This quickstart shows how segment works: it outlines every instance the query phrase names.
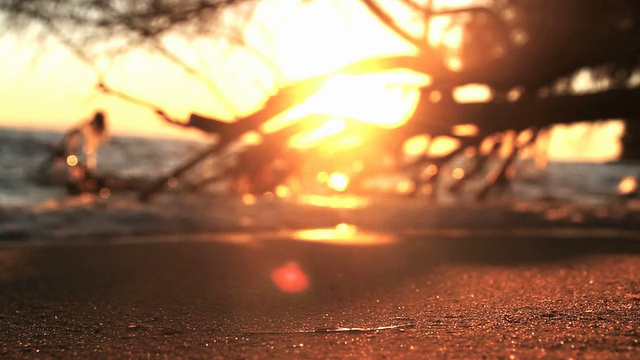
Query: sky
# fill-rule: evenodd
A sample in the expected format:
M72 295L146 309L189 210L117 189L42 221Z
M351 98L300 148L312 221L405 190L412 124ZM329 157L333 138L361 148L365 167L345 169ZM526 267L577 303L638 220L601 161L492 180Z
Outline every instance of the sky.
M282 84L338 68L351 61L374 55L413 52L412 48L385 29L359 3L330 0L294 7L291 1L280 1L281 6L264 6L257 14L258 25L246 29L250 49L229 46L215 39L199 39L192 41L176 38L164 39L170 49L206 77L208 81L202 81L188 75L182 69L161 56L142 51L134 51L100 65L104 70L106 81L109 86L157 106L174 117L184 119L192 112L225 119L233 119L257 110L270 94L276 91L275 84ZM117 98L99 93L95 90L96 72L74 57L69 50L51 38L43 44L15 34L6 34L0 38L0 95L4 100L0 110L0 125L9 126L65 129L92 115L95 110L102 109L107 112L113 133L160 134L172 136L182 132L158 119L149 108L124 102ZM275 70L261 58L268 58L279 68ZM212 83L216 91L209 89Z
M336 69L350 62L370 56L413 53L413 48L388 30L357 1L318 0L296 5L296 0L265 0L256 14L256 19L244 29L248 47L229 46L226 42L211 38L190 39L165 38L165 45L202 76L195 78L162 56L141 50L131 51L125 55L100 61L96 65L104 75L107 86L160 108L175 119L186 119L191 112L231 121L256 111L279 86ZM96 90L97 73L54 39L35 41L33 36L7 33L0 35L0 126L64 130L90 118L97 109L107 112L111 133L147 136L197 137L201 134L196 130L185 130L165 123L147 106L140 106ZM317 106L330 106L361 116L384 114L389 121L398 123L406 119L416 95L375 79L355 85L333 87L342 91L326 91L328 96L315 102ZM604 160L612 158L618 150L613 144L622 131L620 123L593 127L557 127L552 136L552 156L562 160L577 158ZM448 0L448 5L465 6L472 0ZM405 83L421 82L420 78L405 77ZM447 4L447 0L439 0L439 5ZM358 97L349 96L358 92Z

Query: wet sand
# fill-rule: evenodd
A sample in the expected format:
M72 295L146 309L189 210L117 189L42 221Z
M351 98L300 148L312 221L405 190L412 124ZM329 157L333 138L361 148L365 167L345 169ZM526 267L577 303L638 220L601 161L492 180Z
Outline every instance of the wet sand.
M0 355L2 359L25 358L132 358L281 359L292 358L355 359L478 358L568 358L581 359L640 358L640 235L634 232L548 229L543 231L427 232L399 235L394 242L365 246L293 240L288 236L265 233L261 235L225 234L147 239L130 238L95 241L91 239L40 246L4 244L0 249ZM303 292L287 293L278 288L271 278L275 269L293 264L307 276L308 286Z

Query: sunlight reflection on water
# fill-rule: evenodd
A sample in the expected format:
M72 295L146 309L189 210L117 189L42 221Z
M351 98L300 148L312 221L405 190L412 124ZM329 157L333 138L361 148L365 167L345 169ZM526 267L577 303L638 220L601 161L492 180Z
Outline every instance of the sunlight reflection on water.
M299 203L306 205L310 205L320 207L327 207L335 209L354 209L367 207L369 203L368 199L357 195L337 195L331 196L313 195L309 194L307 195L303 195L299 197Z
M359 230L356 226L344 223L342 223L333 228L324 228L310 229L294 231L291 236L296 240L344 245L375 245L390 244L399 240L395 235L374 232L368 232Z

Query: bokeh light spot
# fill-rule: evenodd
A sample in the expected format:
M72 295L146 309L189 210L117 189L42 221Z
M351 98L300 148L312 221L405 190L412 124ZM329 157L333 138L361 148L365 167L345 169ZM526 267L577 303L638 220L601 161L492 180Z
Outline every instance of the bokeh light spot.
M428 147L430 139L425 135L419 135L411 138L406 141L403 145L403 152L407 155L413 156L417 156L425 153Z
M460 137L474 137L478 135L479 134L479 130L477 126L473 124L460 124L452 127L451 131L453 135Z
M329 176L327 172L322 171L317 174L316 178L318 182L323 184L326 183L327 183Z
M328 177L327 184L333 190L341 192L346 190L349 184L349 177L345 174L335 172L337 173L333 173Z
M396 192L400 193L401 194L410 194L414 192L416 187L415 188L415 184L411 181L407 180L400 182L396 184Z
M246 193L242 195L242 202L246 205L252 205L256 204L257 200L256 196L252 194L248 193Z
M627 195L635 193L638 189L638 182L636 178L634 177L624 177L620 182L618 186L619 193L625 195Z
M77 156L73 155L70 155L66 157L66 162L68 166L73 167L77 165L78 164L78 160Z
M104 199L108 199L111 195L111 190L108 188L104 187L100 189L99 193L100 197Z
M275 192L277 197L280 198L285 198L289 196L290 195L290 191L288 186L282 184L277 186Z
M170 188L174 188L178 186L179 182L178 178L174 177L172 177L167 180L167 186Z
M310 285L310 281L308 276L300 267L296 262L291 261L275 269L271 273L271 278L275 286L280 290L286 293L299 293L308 289Z
M465 172L464 169L460 168L457 168L453 169L451 176L455 179L457 180L461 180L465 176Z

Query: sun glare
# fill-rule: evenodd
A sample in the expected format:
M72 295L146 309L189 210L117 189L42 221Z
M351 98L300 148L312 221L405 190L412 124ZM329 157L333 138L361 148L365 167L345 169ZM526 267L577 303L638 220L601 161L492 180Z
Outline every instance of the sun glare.
M329 79L317 94L307 100L302 106L306 107L308 112L323 113L350 118L388 128L393 128L401 125L406 122L413 112L420 96L417 86L424 86L428 81L426 76L421 76L415 73L413 78L405 71L391 71L372 74L355 76L339 75Z
M337 75L330 77L317 93L302 103L268 121L261 128L262 132L270 133L281 129L298 121L305 121L309 118L319 114L333 117L322 125L300 133L290 139L289 146L301 149L319 147L325 139L330 138L334 141L333 146L352 147L361 143L366 135L365 129L357 129L352 122L347 127L344 118L384 128L395 128L407 122L413 113L420 97L419 88L430 83L430 77L407 70L394 70L363 75ZM336 135L348 129L353 130L354 136L334 139Z
M302 121L316 113L336 117L326 124L297 135L288 144L295 148L310 148L329 143L334 147L342 146L335 135L345 131L345 126L336 119L351 119L385 128L395 128L402 125L411 117L420 98L420 88L430 84L431 76L403 69L397 69L360 75L337 74L329 77L317 93L291 109L269 121L262 129L266 132L274 131L296 121ZM282 27L287 29L294 28L298 30L285 32L278 40L278 60L282 62L282 69L289 79L302 79L321 74L326 74L352 61L377 55L410 54L412 50L399 37L389 36L389 31L362 6L349 8L346 17L337 17L334 5L329 6L325 3L309 3L301 7L300 16ZM455 70L462 66L456 52L462 43L464 34L461 26L454 24L449 16L434 17L428 27L428 41L434 45L444 48L448 55L448 65ZM476 102L489 101L493 95L487 86L471 84L456 89L454 95L458 102ZM426 138L408 145L414 149L404 148L410 153L425 152ZM377 36L375 46L362 46L370 36L362 28L385 35ZM438 2L437 8L467 6L468 1ZM456 144L437 142L432 150L436 153L445 152ZM367 135L360 131L359 137L345 141L342 145L363 143ZM372 48L376 48L376 53L372 53Z
M332 189L339 192L342 192L346 190L349 184L349 177L345 174L335 172L337 173L333 173L328 177L327 182L327 186Z
M294 239L306 241L321 242L342 245L380 245L392 243L397 240L394 236L380 233L371 233L359 230L356 226L344 223L341 223L332 228L321 228L295 231L292 235Z
M317 128L297 134L289 140L289 145L294 148L302 149L306 148L317 147L320 142L328 137L338 134L344 130L345 126L345 121L339 118L332 118Z

